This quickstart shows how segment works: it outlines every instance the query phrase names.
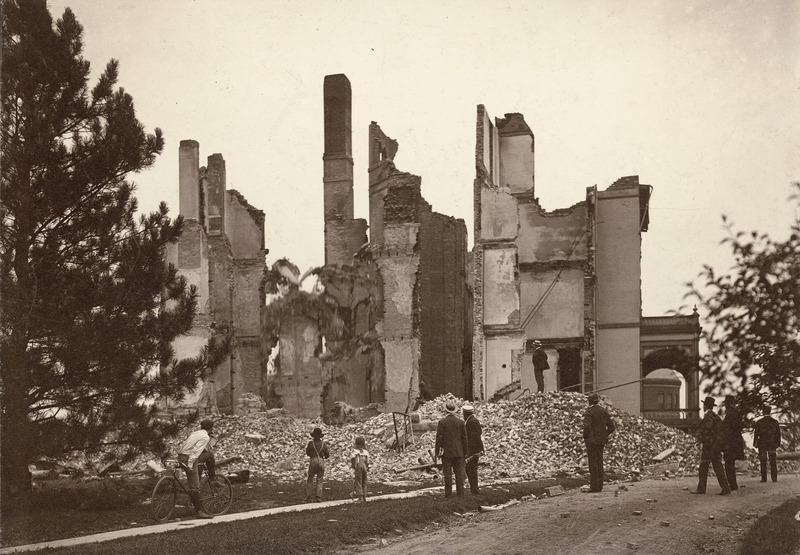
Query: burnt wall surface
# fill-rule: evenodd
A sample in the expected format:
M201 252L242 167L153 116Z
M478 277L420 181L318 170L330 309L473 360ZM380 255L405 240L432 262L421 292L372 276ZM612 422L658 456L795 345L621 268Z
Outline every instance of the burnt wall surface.
M421 207L419 288L420 292L420 334L421 338L420 377L436 396L448 392L463 398L467 390L471 374L466 355L471 347L471 334L469 296L465 276L467 235L465 221L433 212L428 204L423 202Z
M363 219L352 219L348 220L327 220L324 225L326 256L329 264L352 265L354 256L367 241L367 222Z
M293 415L309 418L319 417L322 412L322 399L324 380L322 362L316 357L316 351L319 347L320 337L316 322L304 316L297 315L286 317L281 326L281 333L279 341L280 351L277 362L278 368L273 386L275 394L280 400L280 405Z

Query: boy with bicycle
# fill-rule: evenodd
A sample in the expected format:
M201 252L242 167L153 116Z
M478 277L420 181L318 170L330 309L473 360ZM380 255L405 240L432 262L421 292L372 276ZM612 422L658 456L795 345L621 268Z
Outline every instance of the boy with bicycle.
M204 461L208 474L209 480L215 476L215 463L212 448L215 441L213 437L213 420L205 419L200 422L200 429L190 434L179 450L178 461L186 474L189 486L189 496L199 518L206 519L214 518L203 509L200 497L200 486L198 464Z

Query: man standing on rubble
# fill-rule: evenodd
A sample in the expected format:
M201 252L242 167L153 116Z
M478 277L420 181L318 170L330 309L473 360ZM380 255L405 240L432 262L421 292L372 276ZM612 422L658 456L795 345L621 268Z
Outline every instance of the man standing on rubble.
M453 472L455 469L456 496L463 496L463 492L465 469L465 454L467 450L467 435L464 421L456 416L457 407L453 400L448 400L445 405L445 409L448 414L438 422L434 453L437 457L441 457L444 477L445 497L452 497L452 484Z
M471 493L475 495L479 494L478 479L478 457L484 453L484 448L482 440L482 430L480 422L474 415L474 407L471 405L463 405L462 410L464 418L467 437L467 444L465 469L469 484Z
M604 447L608 440L609 435L615 431L616 427L607 410L599 406L599 394L592 392L587 395L589 406L584 414L583 431L583 437L586 445L590 477L590 488L587 492L598 492L602 491L604 478L603 473L603 453Z
M540 393L544 392L544 370L549 369L548 358L539 340L535 340L533 344L534 345L534 349L532 357L532 361L534 368L534 374L537 385L537 392Z
M702 446L698 485L696 490L690 491L694 494L706 494L709 465L712 465L719 484L721 488L719 495L729 495L731 491L721 459L719 436L720 418L713 410L716 401L711 397L706 397L703 402L705 414L700 424L699 432L700 436L699 440Z

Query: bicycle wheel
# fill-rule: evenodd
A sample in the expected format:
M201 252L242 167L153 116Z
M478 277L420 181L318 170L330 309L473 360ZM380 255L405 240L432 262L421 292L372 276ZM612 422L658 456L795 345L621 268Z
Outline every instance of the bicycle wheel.
M201 483L200 493L202 505L205 511L209 514L213 516L221 515L228 511L232 503L232 487L227 477L221 475L217 475L212 479L204 478Z
M170 476L165 476L160 478L155 487L151 499L151 515L156 521L163 522L170 518L174 510L177 494L177 489L175 479Z

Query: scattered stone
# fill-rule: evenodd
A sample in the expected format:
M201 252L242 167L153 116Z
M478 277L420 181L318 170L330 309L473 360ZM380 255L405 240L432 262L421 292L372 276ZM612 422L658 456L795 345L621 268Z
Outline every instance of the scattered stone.
M708 520L713 520L715 519L714 515L710 515L708 518Z
M633 510L633 515L636 516L640 516L642 515L642 511L636 510L634 512Z
M266 436L262 435L263 434L250 432L244 434L245 439L254 443L259 444L266 440Z
M547 497L553 497L563 495L565 493L562 486L558 485L554 486L548 487L544 490Z
M561 518L568 518L570 517L570 513L561 513Z
M662 521L658 524L663 527L668 527L670 526L670 522L668 521Z
M634 542L629 542L627 543L627 547L628 549L637 550L639 545Z
M364 436L370 456L370 482L377 483L396 480L395 468L417 465L420 457L430 462L436 431L421 431L429 423L436 423L444 414L444 403L453 396L443 395L425 403L419 410L420 421L414 425L413 442L400 451L385 449L382 439L387 426L392 424L392 413L378 414L375 406L365 410L343 407L348 414L348 421L339 425L330 425L320 419L293 418L282 409L272 409L235 416L213 416L219 441L215 447L216 458L239 456L242 460L230 470L250 469L252 476L290 482L304 479L308 460L305 454L305 446L313 429L320 426L332 455L326 466L326 480L352 480L349 458L356 436ZM481 459L480 477L482 481L511 480L539 480L558 475L589 477L582 434L582 420L586 407L585 395L571 392L552 392L540 395L527 395L512 401L474 402L476 415L481 421L486 454ZM700 453L692 436L650 420L620 411L602 401L618 427L605 450L604 463L607 470L628 481L640 480L644 468L655 473L656 468L646 466L655 458L671 448L670 462L657 464L657 476L697 468ZM441 477L435 473L410 471L402 477L413 481L441 483ZM168 444L174 454L190 432L197 427L193 424L180 431ZM88 468L103 468L100 464L82 455L76 455L73 462ZM125 468L146 469L147 458L142 457ZM757 463L757 453L748 453Z

